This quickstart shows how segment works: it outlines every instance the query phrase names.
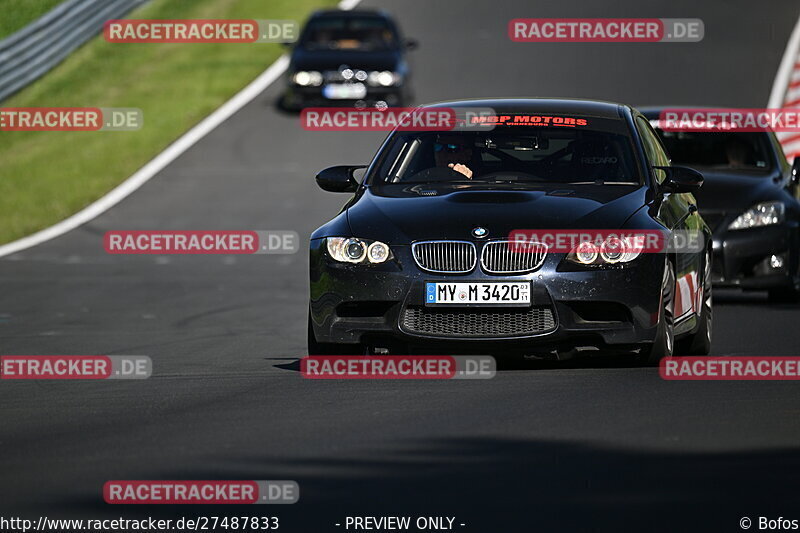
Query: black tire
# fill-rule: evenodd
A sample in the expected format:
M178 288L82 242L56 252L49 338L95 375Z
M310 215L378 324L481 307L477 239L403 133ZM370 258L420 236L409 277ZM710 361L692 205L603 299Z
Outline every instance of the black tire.
M675 344L674 335L674 309L675 275L672 265L667 261L662 281L661 294L661 305L659 321L655 338L652 344L642 348L640 355L641 362L647 365L658 365L661 359L672 356Z

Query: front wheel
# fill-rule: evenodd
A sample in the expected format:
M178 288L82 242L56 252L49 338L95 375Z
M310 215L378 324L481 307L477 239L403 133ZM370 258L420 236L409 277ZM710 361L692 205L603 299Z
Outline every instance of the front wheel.
M662 280L661 295L661 304L656 335L653 344L643 349L640 355L642 362L648 365L657 365L661 359L672 356L674 348L674 309L675 275L671 264L667 262Z

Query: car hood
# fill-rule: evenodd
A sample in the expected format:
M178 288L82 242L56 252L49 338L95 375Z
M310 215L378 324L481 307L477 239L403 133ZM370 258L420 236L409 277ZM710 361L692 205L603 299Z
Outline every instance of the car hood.
M506 238L511 231L519 229L619 229L633 213L644 205L646 188L637 186L591 185L532 188L484 186L477 185L449 186L418 185L414 186L389 185L369 188L347 209L348 220L354 235L362 238L380 240L395 244L409 244L415 241L441 239L472 239L471 230L480 225L488 230L487 239Z
M779 177L777 173L762 173L742 171L721 171L710 169L697 168L704 175L704 182L701 188L694 193L701 214L705 212L737 211L746 209L759 202L777 199L780 195L781 185L772 178Z
M316 50L310 51L298 48L294 50L292 54L291 69L295 71L300 70L314 70L319 71L338 70L343 64L355 69L368 70L396 70L399 60L399 54L394 51L367 51Z

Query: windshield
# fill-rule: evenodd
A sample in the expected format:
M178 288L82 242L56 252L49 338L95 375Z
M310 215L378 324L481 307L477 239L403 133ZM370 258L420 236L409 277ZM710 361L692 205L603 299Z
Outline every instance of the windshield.
M771 169L767 135L763 133L698 132L681 131L671 132L657 129L671 158L673 164L721 169L761 170L765 171Z
M340 18L327 17L312 20L308 23L300 45L307 50L360 50L365 51L393 49L397 47L397 38L393 30L385 19L377 17L344 17Z
M367 182L372 185L395 183L420 183L454 181L594 184L602 183L640 185L642 181L626 123L622 120L590 118L563 118L566 123L578 125L540 126L518 125L496 126L491 131L396 132L379 155Z

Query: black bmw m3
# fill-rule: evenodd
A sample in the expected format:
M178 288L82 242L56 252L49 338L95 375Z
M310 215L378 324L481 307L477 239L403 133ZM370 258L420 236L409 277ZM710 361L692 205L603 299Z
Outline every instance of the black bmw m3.
M335 166L318 173L317 184L325 190L353 194L340 213L313 233L310 242L310 291L308 344L309 355L422 353L524 355L561 358L588 351L625 352L651 363L671 354L708 354L711 340L711 234L698 212L692 192L702 185L702 176L692 169L672 166L648 119L627 105L594 101L551 99L501 99L446 102L424 108L489 109L494 113L475 120L490 126L439 131L393 131L358 181L355 176L364 166ZM646 234L662 234L669 246L648 249L639 239ZM694 246L673 246L677 235L696 235ZM538 234L519 248L519 234ZM574 235L603 235L599 238L575 239Z

